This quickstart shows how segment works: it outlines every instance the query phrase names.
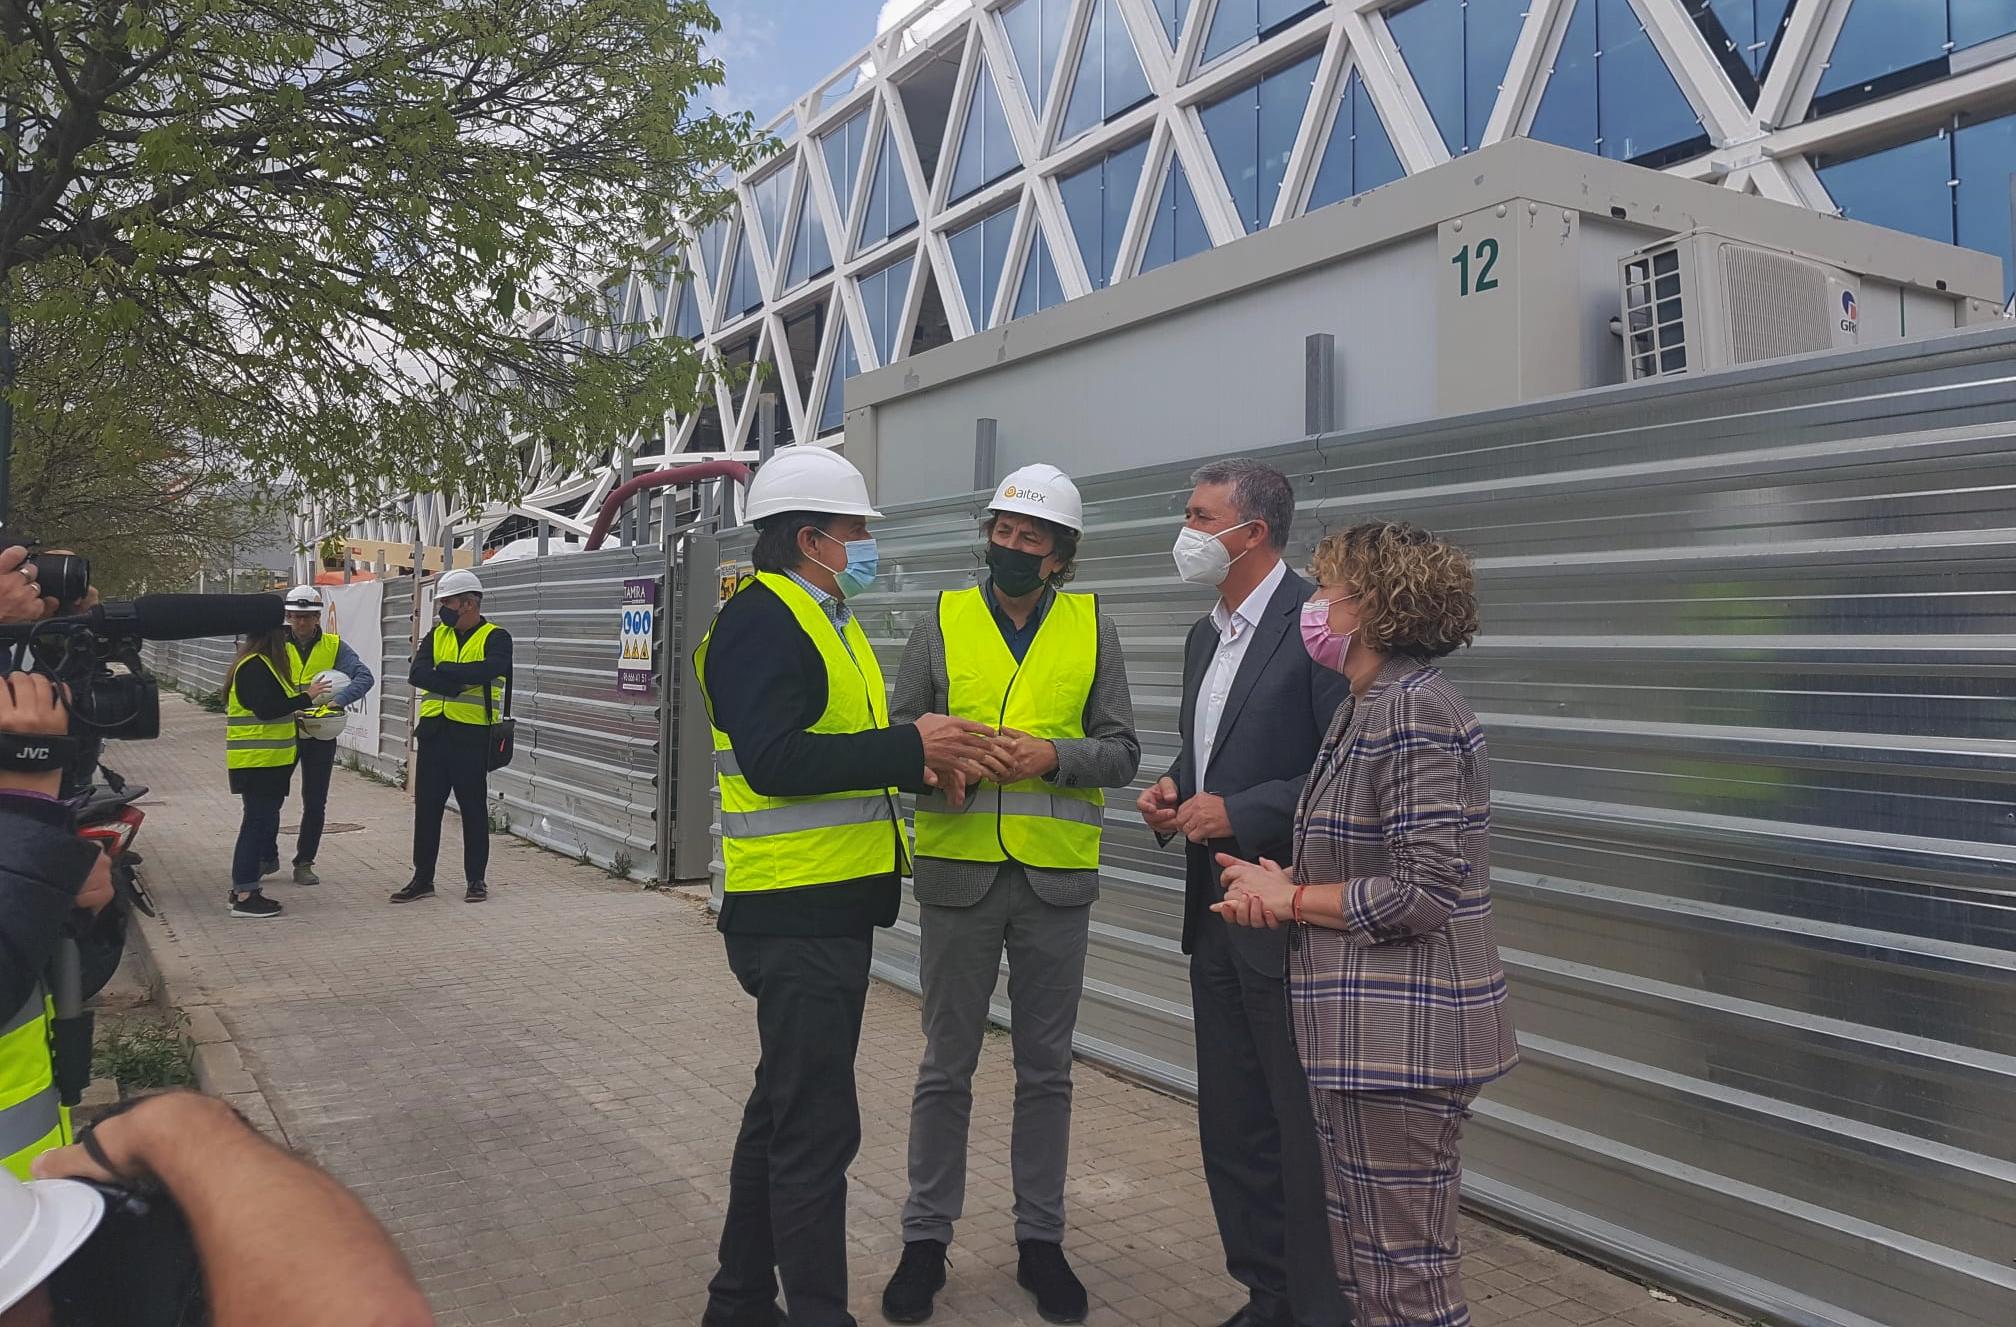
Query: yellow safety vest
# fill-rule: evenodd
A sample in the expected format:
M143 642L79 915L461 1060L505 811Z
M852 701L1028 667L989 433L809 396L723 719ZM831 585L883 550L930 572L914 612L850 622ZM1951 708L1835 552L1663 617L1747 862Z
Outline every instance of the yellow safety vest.
M40 986L0 1031L0 1162L19 1179L28 1180L30 1163L39 1154L72 1142L68 1108L61 1106L55 1082L51 1045L52 1006Z
M423 691L419 714L422 719L440 714L453 722L484 726L501 715L502 683L497 678L484 683L477 683L453 695ZM496 626L486 620L463 642L459 642L453 629L445 625L436 626L431 640L432 658L436 664L483 662L487 639ZM486 688L489 700L488 712L485 704Z
M340 641L336 634L323 631L304 660L295 641L290 637L286 643L293 670L296 690L305 690L308 684L320 673L334 669ZM299 717L318 717L336 713L336 707L325 705L299 713Z
M296 722L292 712L276 720L262 720L240 702L237 689L238 671L255 662L273 672L272 662L260 653L242 660L232 672L227 698L226 764L228 769L273 768L291 766L296 761ZM276 678L288 695L298 694L298 687L275 673Z
M938 609L947 669L949 714L996 728L1013 728L1047 740L1084 737L1083 712L1094 680L1098 648L1097 596L1057 593L1019 665L1003 638L981 586L941 595ZM985 782L969 790L963 808L954 811L940 792L920 795L915 816L917 856L976 862L1014 861L1049 870L1096 870L1099 863L1104 798L1102 790L1058 787L1038 776L1004 787Z
M894 788L863 789L799 797L770 797L754 791L742 774L727 733L712 725L713 748L719 779L726 893L776 891L909 870L909 861ZM807 731L818 733L855 733L888 726L886 687L877 660L857 620L850 618L845 627L845 641L811 595L787 576L758 572L754 578L782 600L819 653L826 672L827 706ZM693 655L711 725L714 706L704 684L712 629Z

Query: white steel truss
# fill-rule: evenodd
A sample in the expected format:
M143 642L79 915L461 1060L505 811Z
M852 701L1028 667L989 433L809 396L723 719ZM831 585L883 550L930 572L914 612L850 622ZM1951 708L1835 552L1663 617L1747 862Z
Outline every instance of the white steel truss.
M844 373L843 339L860 370L879 368L919 347L973 334L1011 317L1040 239L1065 300L1097 288L1059 185L1084 167L1141 142L1147 147L1131 200L1104 213L1125 218L1111 246L1116 281L1140 271L1166 174L1180 164L1212 246L1235 242L1247 232L1200 113L1223 97L1307 56L1316 57L1311 87L1268 220L1274 225L1304 210L1349 79L1359 82L1402 169L1411 174L1450 160L1451 152L1389 21L1418 0L926 0L768 125L782 150L733 183L735 209L709 233L666 244L659 271L631 273L610 286L611 313L658 336L682 335L682 308L689 297L699 312L697 341L716 357L747 346L749 362L770 367L759 389L733 392L716 377L707 409L654 422L617 441L598 466L561 474L529 443L520 501L463 511L424 496L395 502L365 537L489 534L513 515L582 533L619 477L687 459L755 455L760 392L775 393L779 433L799 442L837 443L841 428L828 396ZM1708 147L1667 170L1819 210L1838 211L1811 163L1814 156L1872 150L1927 132L1960 111L2016 110L2016 37L1988 43L1946 77L1811 119L1807 114L1853 0L1792 0L1751 106L1694 19L1701 0L1466 0L1471 11L1517 8L1519 25L1477 146L1531 131L1577 5L1625 4L1684 95ZM1061 129L1095 19L1110 53L1123 31L1149 94L1067 139ZM981 79L989 78L1019 166L954 199L953 181ZM968 225L1013 209L1006 258L988 289L967 293L950 243ZM1208 44L1249 13L1280 22L1206 58ZM1031 47L1011 37L1011 22L1058 43L1048 70L1024 69ZM813 238L801 224L809 208L831 262L822 272L791 250ZM816 342L793 349L789 329L820 309ZM918 327L930 292L944 312L944 327ZM916 217L882 236L885 209ZM735 272L745 245L755 289ZM857 115L858 159L844 135ZM900 291L882 273L904 270ZM309 513L303 535L322 534Z

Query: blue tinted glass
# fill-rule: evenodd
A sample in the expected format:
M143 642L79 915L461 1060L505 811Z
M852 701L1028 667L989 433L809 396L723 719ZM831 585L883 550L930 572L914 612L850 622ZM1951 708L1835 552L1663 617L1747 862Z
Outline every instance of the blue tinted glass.
M1259 0L1257 22L1259 32L1267 32L1320 7L1329 0Z
M1856 0L1850 7L1816 90L1817 97L1851 87L1911 66L1944 57L1947 34L1943 0Z
M1155 0L1155 7L1172 49L1176 46L1179 40L1184 19L1190 6L1189 0Z
M1061 142L1148 99L1149 87L1124 23L1111 0L1100 0L1093 10L1060 132Z
M843 225L852 205L853 190L857 179L867 123L867 113L864 109L830 132L821 140L828 171L837 200Z
M1116 274L1122 237L1140 185L1148 151L1148 143L1145 139L1113 153L1107 159L1104 187L1103 226L1100 275L1092 276L1094 290L1103 287Z
M980 63L956 154L950 199L956 201L1013 171L1020 163L993 78L983 57Z
M775 172L758 183L752 190L761 224L763 241L773 255L779 251L783 239L781 228L784 213L794 178L794 169L788 166Z
M745 228L737 239L733 273L728 292L728 299L723 311L724 318L733 318L759 307L763 301L753 262L751 237Z
M1254 39L1259 29L1259 0L1220 0L1211 18L1211 25L1206 34L1201 59L1209 62Z
M1947 0L1951 26L1951 38L1956 49L1964 49L2016 31L2016 5L2007 0Z
M865 250L915 224L916 214L906 175L896 154L892 131L886 129L864 201L858 246Z
M1327 206L1397 179L1404 173L1386 131L1355 69L1346 82L1305 210Z
M1955 203L1958 244L2000 256L2004 266L2004 295L2016 282L2016 253L2012 253L2012 226L2016 226L2016 217L2012 217L2012 188L2016 188L2016 115L1961 127L1953 136L1954 178L1958 178Z
M896 263L860 280L859 287L867 315L872 339L882 364L888 364L893 358L902 312L915 259L906 257Z
M1386 15L1389 29L1451 155L1459 155L1479 147L1526 13L1525 0L1424 0Z
M1200 118L1247 232L1269 225L1310 90L1318 57L1312 56L1265 77L1259 83L1234 92L1200 111Z
M844 419L844 403L843 386L845 380L859 373L859 367L850 336L843 320L840 332L839 347L826 389L817 430L822 435L842 427Z
M1049 248L1038 225L1033 235L1011 316L1019 319L1062 302L1063 295Z
M1209 236L1193 193L1179 159L1172 153L1139 267L1142 274L1211 248Z
M699 309L694 278L690 275L682 281L674 324L674 335L695 340L702 335L704 330Z
M819 221L816 206L807 184L800 192L799 210L792 238L785 288L791 289L830 269L832 265L823 225Z
M1735 53L1759 81L1763 77L1779 31L1791 7L1791 0L1707 0L1707 6L1718 20Z
M1620 160L1636 160L1697 138L1702 133L1700 122L1641 25L1628 0L1577 0L1531 129L1534 138Z
M1033 112L1040 121L1049 91L1071 6L1071 0L1017 0L999 12L1014 55L1025 91L1034 98Z
M1100 259L1102 248L1103 224L1102 198L1106 165L1102 159L1059 181L1060 192L1069 223L1088 274L1097 287L1102 269Z
M958 279L961 294L966 304L971 326L977 330L986 327L985 311L994 291L986 283L985 265L986 251L986 220L982 219L949 235L947 241Z
M1819 164L1818 176L1844 216L1950 243L1954 240L1954 225L1950 145L1942 134L1836 164Z
M1112 153L1072 176L1060 180L1060 192L1093 289L1101 289L1110 282L1116 265L1122 235L1145 162L1148 143L1144 140Z
M725 217L708 225L700 234L700 247L707 278L712 289L718 292L721 279L721 263L728 232L728 222Z
M989 216L984 223L984 254L982 304L987 306L990 316L975 327L992 325L991 308L1006 268L1017 212L1013 206Z

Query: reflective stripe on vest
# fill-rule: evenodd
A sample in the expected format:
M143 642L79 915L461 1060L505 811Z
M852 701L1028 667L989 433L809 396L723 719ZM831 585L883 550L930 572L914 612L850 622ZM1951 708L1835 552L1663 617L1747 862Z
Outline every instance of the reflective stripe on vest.
M478 683L451 695L423 691L419 714L423 718L440 715L454 722L483 726L501 714L502 685L500 680L492 679L485 683ZM457 639L455 630L445 625L437 626L431 639L432 658L435 663L474 663L483 661L487 639L496 626L486 620L464 642ZM486 687L489 699L488 712L485 705Z
M896 789L853 790L805 797L771 797L756 792L745 779L727 734L716 726L711 728L721 795L725 893L750 893L783 890L908 870L908 854L896 808ZM875 655L857 620L847 621L844 638L811 595L786 576L758 572L753 579L778 596L817 651L826 669L826 707L807 731L818 733L854 733L888 726L886 688ZM714 709L704 683L712 629L693 656L711 723Z
M1013 728L1047 740L1084 737L1083 716L1097 666L1098 624L1095 595L1056 593L1019 665L1003 638L983 585L940 595L938 614L946 661L949 714L997 728ZM915 820L918 857L980 862L1014 861L1055 871L1098 869L1104 801L1102 790L1058 787L1039 777L1002 787L985 782L972 789L962 810L953 811L940 793L919 798Z
M226 761L228 769L278 768L292 765L296 758L296 723L292 712L276 720L262 720L240 702L237 689L239 672L256 661L274 675L289 696L298 694L298 688L287 679L281 678L263 653L246 656L233 670L227 698Z
M334 633L326 632L321 633L304 660L291 634L287 642L289 658L293 666L293 682L296 689L301 691L318 673L335 669L340 640Z
M0 1033L0 1162L19 1179L29 1179L29 1166L36 1155L71 1142L68 1111L61 1106L54 1080L50 1043L50 1003L39 986Z

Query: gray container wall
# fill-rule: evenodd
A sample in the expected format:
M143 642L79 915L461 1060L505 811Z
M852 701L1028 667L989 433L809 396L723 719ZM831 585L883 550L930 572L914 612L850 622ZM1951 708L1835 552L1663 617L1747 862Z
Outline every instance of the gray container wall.
M1469 1200L1523 1224L1717 1299L1795 1323L2003 1327L2016 1319L2016 797L2016 331L1996 329L1943 344L1804 361L1355 435L1264 453L1291 474L1302 497L1292 557L1300 565L1320 532L1372 516L1410 518L1474 551L1486 633L1449 665L1484 721L1494 759L1495 893L1525 1064L1479 1099L1466 1147ZM1156 848L1126 793L1109 794L1102 898L1095 907L1079 1049L1179 1089L1195 1089L1177 854ZM1089 526L1077 582L1121 626L1143 745L1142 784L1174 759L1183 633L1211 601L1173 580L1168 550L1179 521L1187 464L1106 477L1086 484ZM972 583L980 494L893 509L878 529L886 578L856 604L888 674L938 592ZM916 917L911 905L877 944L881 975L914 985Z
M510 821L511 831L544 846L650 881L658 876L657 830L661 684L655 697L632 697L616 690L619 612L625 578L656 579L664 605L664 553L656 546L544 557L484 568L485 616L513 634L517 755L512 765L489 776L493 806ZM665 672L662 642L658 654L661 675Z
M341 750L338 758L403 785L409 757L408 744L413 706L408 674L413 648L414 578L400 577L385 580L380 621L383 659L378 678L380 736L376 758Z
M217 694L223 690L231 661L235 654L235 643L230 637L166 642L150 642L143 649L143 658L164 684L193 695Z

